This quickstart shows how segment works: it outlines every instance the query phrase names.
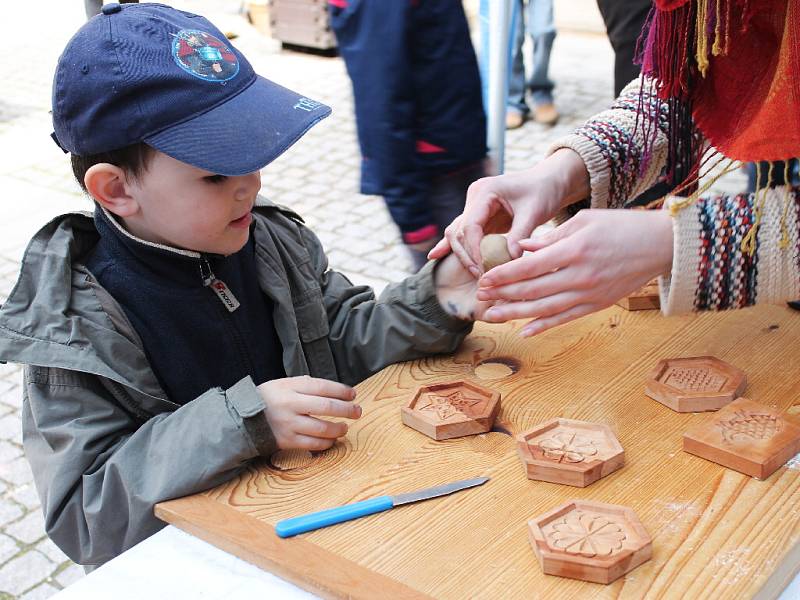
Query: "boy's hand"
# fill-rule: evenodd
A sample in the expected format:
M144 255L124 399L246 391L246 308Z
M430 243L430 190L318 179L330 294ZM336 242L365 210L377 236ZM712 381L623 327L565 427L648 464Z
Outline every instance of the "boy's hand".
M437 264L434 273L434 280L437 298L440 304L448 314L464 320L482 320L486 311L493 305L494 301L478 301L476 296L478 288L477 280L466 268L455 254L451 253Z
M328 421L316 417L323 416L356 419L361 416L361 407L351 402L355 399L355 390L347 385L324 379L301 376L268 381L258 386L258 390L266 407L266 416L280 449L293 449L324 450L330 448L338 438L346 434L349 426L345 423Z

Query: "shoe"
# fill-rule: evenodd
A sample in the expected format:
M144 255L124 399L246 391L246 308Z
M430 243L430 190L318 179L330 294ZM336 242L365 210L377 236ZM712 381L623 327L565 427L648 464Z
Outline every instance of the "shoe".
M552 103L543 103L535 106L533 112L535 122L546 125L553 125L559 120L559 115L555 107Z
M525 116L521 113L513 110L508 110L506 116L506 129L509 130L516 129L522 126L525 120Z

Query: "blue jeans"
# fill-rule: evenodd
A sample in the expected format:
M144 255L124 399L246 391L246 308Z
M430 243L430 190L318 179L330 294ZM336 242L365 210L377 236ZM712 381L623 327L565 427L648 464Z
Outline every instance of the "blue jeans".
M548 74L551 50L556 36L553 13L553 0L514 0L511 22L511 66L509 80L508 108L526 114L530 111L524 99L526 90L523 45L526 32L530 35L533 43L533 65L532 76L528 84L532 94L534 104L552 103L554 83L550 80Z

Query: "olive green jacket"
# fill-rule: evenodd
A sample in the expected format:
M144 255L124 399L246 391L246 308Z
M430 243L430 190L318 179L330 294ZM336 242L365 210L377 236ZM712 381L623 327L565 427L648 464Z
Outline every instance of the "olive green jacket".
M56 218L36 233L25 254L17 284L0 310L0 360L25 364L22 422L25 453L31 464L44 513L47 533L72 560L91 567L102 564L165 526L152 514L155 503L197 492L219 484L236 475L249 459L275 451L274 439L264 415L264 404L249 376L227 389L211 389L182 407L165 396L146 358L141 341L117 302L97 282L82 263L99 238L91 214L71 213ZM260 199L255 212L254 234L259 285L274 303L274 322L283 350L283 363L287 376L307 375L354 384L392 363L455 350L471 326L448 315L436 301L431 262L420 273L388 287L377 301L370 287L352 285L344 275L330 270L320 242L295 213Z

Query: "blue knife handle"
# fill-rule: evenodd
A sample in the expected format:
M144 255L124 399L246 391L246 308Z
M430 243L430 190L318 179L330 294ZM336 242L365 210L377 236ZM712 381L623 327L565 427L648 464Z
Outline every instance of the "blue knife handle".
M391 496L382 496L301 516L290 518L278 522L275 528L276 534L282 538L290 537L298 534L383 511L393 508L393 502Z

